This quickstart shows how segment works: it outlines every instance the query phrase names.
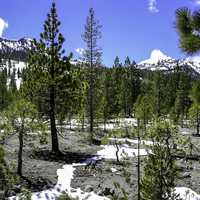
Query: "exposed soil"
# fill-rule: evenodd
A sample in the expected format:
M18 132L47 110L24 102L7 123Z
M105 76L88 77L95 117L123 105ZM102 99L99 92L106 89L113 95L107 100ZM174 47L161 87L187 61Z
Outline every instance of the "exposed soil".
M96 145L91 145L87 140L87 133L68 131L64 136L59 138L60 144L60 149L64 153L58 156L50 153L49 145L39 145L38 141L29 137L25 143L23 155L23 171L24 179L20 179L14 189L10 191L10 195L15 195L23 187L29 188L32 191L40 191L52 187L57 183L57 169L62 168L63 164L75 163L79 163L96 154L97 151L101 149L101 147ZM73 188L78 188L79 186L82 190L87 192L92 191L100 195L104 195L109 196L120 192L114 186L114 182L121 183L119 184L134 196L137 194L137 158L135 157L126 162L122 165L110 160L102 160L98 162L94 169L92 166L87 168L83 167L76 167L74 178L71 183ZM189 187L198 193L200 193L200 166L199 161L194 161L186 163L183 159L179 159L177 162L180 168L180 178L177 182L177 186ZM13 136L6 141L6 159L8 163L16 163L18 146L18 140L16 136ZM196 146L200 146L200 138L194 136L192 139ZM125 176L123 170L124 166L129 176ZM130 183L128 185L125 177L129 178ZM141 161L143 166L143 157ZM114 167L115 172L112 172Z

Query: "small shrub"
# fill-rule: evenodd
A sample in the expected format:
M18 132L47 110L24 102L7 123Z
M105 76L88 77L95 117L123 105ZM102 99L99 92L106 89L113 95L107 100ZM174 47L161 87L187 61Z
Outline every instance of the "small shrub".
M32 195L30 191L27 189L23 188L20 194L16 196L20 199L18 200L31 200Z
M56 198L56 200L78 200L78 198L72 198L70 197L66 194L62 194L61 196Z
M4 158L4 150L2 146L0 146L0 190L4 191L5 196L7 192L12 186L13 186L17 179L17 178L12 172L10 168L7 164Z

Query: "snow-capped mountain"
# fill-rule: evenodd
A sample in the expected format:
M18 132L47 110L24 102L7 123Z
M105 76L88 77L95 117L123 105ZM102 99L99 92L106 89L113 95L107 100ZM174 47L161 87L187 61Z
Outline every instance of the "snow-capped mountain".
M193 75L198 76L200 75L200 57L190 57L183 59L174 59L166 55L159 50L153 50L150 56L150 58L139 63L138 65L140 69L152 70L156 70L171 71L179 67L183 70L188 72L189 70Z
M32 49L33 48L32 39L28 38L22 38L18 40L9 40L4 38L0 38L0 56L3 58L9 58L15 60L25 60L27 57L28 51Z
M149 59L143 61L139 63L139 65L148 64L156 64L160 61L167 60L171 60L171 57L166 56L166 55L159 50L156 49L152 51Z

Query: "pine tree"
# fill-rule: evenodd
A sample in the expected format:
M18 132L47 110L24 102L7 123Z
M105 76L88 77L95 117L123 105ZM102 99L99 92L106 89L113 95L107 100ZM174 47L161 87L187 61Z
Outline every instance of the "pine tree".
M200 30L199 32L200 25L199 20L200 22L200 11L195 11L191 14L191 10L185 7L176 10L176 27L178 31L180 39L180 47L182 51L187 53L188 54L193 54L199 52L200 48L200 35L199 37ZM193 85L192 94L192 99L194 103L191 108L190 113L193 113L192 115L194 116L194 110L196 110L196 115L195 113L196 119L196 123L197 135L199 135L200 124L199 109L199 105L200 103L198 95L199 95L199 88L198 84L194 86Z
M165 103L166 101L165 108L166 112L169 113L174 109L174 106L177 95L178 85L177 83L179 83L179 76L176 71L173 73L171 73L167 74L166 79L167 79L165 87Z
M29 98L33 101L39 102L40 107L45 107L44 113L47 114L50 119L51 136L52 148L52 152L59 153L59 149L58 136L56 125L56 115L59 111L63 104L64 106L67 98L70 102L70 93L72 89L72 85L75 85L71 71L70 63L69 61L72 55L68 57L64 57L62 56L64 52L62 48L64 41L64 37L59 31L60 22L57 15L56 5L53 1L50 11L44 24L44 31L40 35L40 40L38 41L35 40L34 43L35 48L31 54L29 61L29 65L25 74L24 81L24 93L28 93Z
M103 94L102 105L103 117L104 129L105 132L106 128L106 123L109 118L111 118L111 117L113 113L112 114L113 105L112 88L112 70L110 69L106 69L105 74L104 72L103 89Z
M126 67L130 67L131 63L130 58L127 56L125 60L124 66Z
M153 102L155 118L158 119L164 114L164 109L165 105L164 102L165 97L164 82L164 77L161 71L157 70L154 75L153 78L153 83L152 92Z
M127 96L128 112L128 116L132 116L132 115L134 111L134 104L136 101L141 91L141 83L139 69L137 67L136 63L133 61L131 65L128 68L128 79L127 90L128 88Z
M102 89L103 90L102 93L103 97L102 108L104 120L104 124L105 124L107 120L117 116L119 111L119 107L117 102L118 100L117 96L118 94L116 82L115 77L115 68L105 68L104 71L104 73L102 73L103 78Z
M138 156L137 163L137 190L138 188L137 192L137 196L138 196L137 200L140 200L141 198L141 167L140 152L141 137L140 130L140 121L141 120L137 119L137 137L138 147L137 145L138 150L138 154L137 158Z
M125 67L124 69L121 65L118 67L113 68L113 79L114 77L113 86L113 91L115 102L115 110L116 116L123 115L121 116L125 116L126 107L125 100L125 96L126 88L124 91L124 80L123 80L125 76L124 77Z
M178 196L173 192L175 185L175 181L177 177L177 168L175 163L175 159L173 155L173 151L172 149L174 145L178 142L177 132L176 128L169 124L165 122L160 122L159 124L155 124L155 126L149 130L148 136L154 141L154 145L151 146L151 152L148 157L145 161L144 171L144 175L141 181L141 200L161 200L178 199Z
M82 64L77 66L78 67L80 71L79 78L80 83L82 83L84 87L82 87L82 90L78 92L78 95L81 95L82 97L79 102L79 106L80 105L77 111L77 113L79 120L81 123L81 130L84 131L85 129L85 122L87 110L87 96L86 94L88 90L88 84L86 76L86 71L83 67Z
M95 70L94 68L99 66L101 62L101 57L102 53L100 48L98 48L97 44L97 40L101 38L101 30L100 32L101 26L99 25L99 21L95 19L95 14L93 8L90 8L89 12L89 16L87 18L85 27L85 31L82 37L87 47L84 52L84 58L89 68L89 115L91 139L93 139L94 119L94 98L95 94L94 87L94 82L96 77L95 74Z
M196 128L196 135L199 136L200 134L200 82L199 80L195 82L192 87L191 94L191 99L193 102L193 103L189 111L190 113L190 117L191 117L194 122L195 120Z
M31 103L23 99L19 99L19 100L12 102L12 103L7 109L2 117L3 117L1 126L3 130L5 137L10 134L17 134L18 136L19 142L18 161L17 170L17 174L22 177L22 158L24 142L24 138L30 131L34 132L34 131L38 133L38 135L42 137L40 138L45 138L40 134L45 134L46 127L44 123L39 121L37 117L38 117L38 114L36 109L34 105Z
M112 80L113 78L111 85L112 90L112 94L113 102L111 106L112 106L112 112L115 117L119 116L121 113L122 108L121 104L122 90L123 70L124 70L119 62L119 60L118 56L117 56L114 61L113 67L112 70Z
M5 109L8 104L10 99L9 97L9 93L7 85L7 72L6 68L4 69L0 72L0 110L1 110Z
M184 7L176 10L176 26L179 36L179 45L182 51L187 53L190 54L196 53L199 52L200 48L200 38L199 34L200 22L199 24L200 16L200 11L194 11L192 14L189 8Z
M135 117L136 115L137 119L139 119L143 126L144 130L146 130L146 125L149 123L147 122L153 118L153 102L152 97L146 94L143 96L139 96L134 106L135 113Z
M8 59L8 76L11 76L11 71L12 67L13 67L10 59Z
M120 60L118 56L115 57L117 58L115 58L113 67L119 67L120 65Z
M127 68L121 68L121 74L122 72L121 77L122 77L121 81L121 85L120 83L121 86L120 103L123 110L124 115L122 116L127 117L128 117L129 113L128 102L128 100L130 96L129 87L130 89L129 84L129 67L125 67Z
M190 104L189 95L188 93L190 86L188 78L182 73L181 72L180 78L179 85L178 83L178 88L176 96L175 104L174 106L175 120L180 120L182 128L183 126L183 121L188 111Z

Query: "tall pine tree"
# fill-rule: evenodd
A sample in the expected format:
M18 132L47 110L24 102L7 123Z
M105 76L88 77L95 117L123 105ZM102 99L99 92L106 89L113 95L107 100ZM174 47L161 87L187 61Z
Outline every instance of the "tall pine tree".
M63 103L69 95L72 81L72 77L70 75L70 65L69 61L70 57L64 57L62 56L64 52L62 48L64 42L64 38L59 30L60 22L57 15L56 5L53 1L50 11L44 24L44 31L40 35L40 41L34 41L35 50L31 53L29 61L29 65L25 76L24 87L29 93L29 97L33 100L34 98L41 99L42 95L44 96L43 98L42 104L46 109L47 114L50 120L51 135L52 147L52 152L59 153L59 147L57 130L56 125L56 113L59 109L59 105Z
M97 40L101 38L101 27L98 20L95 19L95 15L93 7L92 9L91 7L89 11L89 15L87 18L85 27L85 31L82 36L83 39L86 44L86 48L84 52L84 58L86 63L89 68L89 115L90 127L91 139L93 139L94 119L94 97L95 93L94 88L95 74L95 70L94 68L100 65L101 61L101 57L102 53L100 48L99 48L97 44Z

